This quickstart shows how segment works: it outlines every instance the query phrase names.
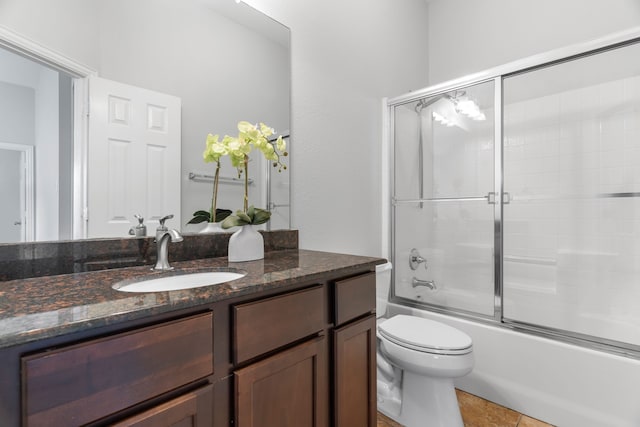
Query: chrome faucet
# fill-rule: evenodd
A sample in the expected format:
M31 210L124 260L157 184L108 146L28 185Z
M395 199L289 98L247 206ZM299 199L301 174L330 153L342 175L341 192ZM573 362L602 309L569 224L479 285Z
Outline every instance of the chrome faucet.
M159 219L159 225L156 230L157 256L157 261L153 270L159 270L164 271L174 269L169 265L168 256L168 242L179 242L183 241L182 235L176 230L167 228L165 224L166 220L173 218L173 214L169 214Z
M165 271L174 269L169 265L168 256L168 242L179 242L183 241L183 237L177 230L173 229L169 229L158 234L158 236L156 240L157 244L157 261L155 266L152 270L161 270Z

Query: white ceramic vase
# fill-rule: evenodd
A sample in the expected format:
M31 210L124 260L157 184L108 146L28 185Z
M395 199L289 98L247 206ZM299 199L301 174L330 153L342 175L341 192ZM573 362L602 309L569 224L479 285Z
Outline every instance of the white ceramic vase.
M206 226L198 232L204 234L216 233L220 233L229 231L222 228L220 222L215 223L209 222L208 222Z
M228 258L229 262L238 262L262 259L264 258L264 242L262 234L257 231L252 225L244 225L230 237L228 248Z

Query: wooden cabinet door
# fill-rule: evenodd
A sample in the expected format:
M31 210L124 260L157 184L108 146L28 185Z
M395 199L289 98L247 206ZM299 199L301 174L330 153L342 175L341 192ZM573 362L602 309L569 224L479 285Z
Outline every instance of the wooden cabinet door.
M235 389L236 423L237 427L326 427L328 423L328 373L326 357L326 338L321 336L257 362L235 372Z
M212 412L213 402L213 385L206 386L181 396L144 412L136 415L113 425L113 427L213 427L213 416Z
M376 355L375 314L334 330L334 426L338 427L371 426L376 426Z

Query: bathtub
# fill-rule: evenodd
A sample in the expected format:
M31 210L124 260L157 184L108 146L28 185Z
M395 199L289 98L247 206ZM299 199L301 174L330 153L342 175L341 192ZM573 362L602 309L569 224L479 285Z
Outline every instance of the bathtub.
M475 365L472 373L456 381L458 388L559 427L640 427L640 361L589 349L508 329L406 306L390 303L388 309L390 314L409 314L443 322L459 329L471 336L474 343Z

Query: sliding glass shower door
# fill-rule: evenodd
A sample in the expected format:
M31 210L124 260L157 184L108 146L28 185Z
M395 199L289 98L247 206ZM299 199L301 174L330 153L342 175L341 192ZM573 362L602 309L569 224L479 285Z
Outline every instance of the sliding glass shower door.
M394 264L393 301L470 318L611 352L640 358L640 127L640 31L633 38L613 37L611 42L594 42L592 48L538 56L447 84L404 95L388 102L392 155L391 218L391 258Z
M426 97L394 108L395 151L394 156L394 206L395 244L394 249L395 295L420 302L490 316L494 315L494 245L495 193L494 170L495 161L494 138L494 82L490 81Z
M574 334L640 345L640 201L640 48L637 44L509 76L504 79L504 187L511 195L511 203L504 206L504 319L561 330Z

